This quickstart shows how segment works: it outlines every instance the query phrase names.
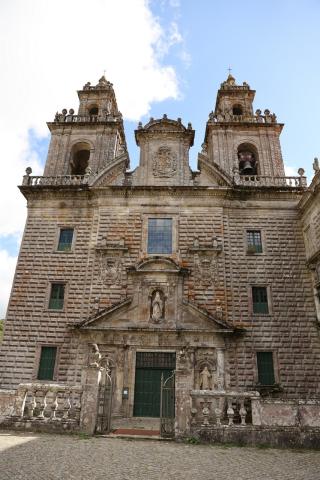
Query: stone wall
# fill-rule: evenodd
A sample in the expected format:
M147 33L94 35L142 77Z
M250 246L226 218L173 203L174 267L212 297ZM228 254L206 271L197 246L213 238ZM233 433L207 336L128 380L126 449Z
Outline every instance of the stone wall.
M92 196L86 191L76 190L71 195L56 191L54 197L42 190L36 200L29 198L29 214L17 268L17 272L9 307L5 335L1 351L2 386L6 388L36 377L39 349L42 344L56 344L59 348L57 381L80 382L80 369L85 364L87 345L77 344L77 338L68 325L84 320L98 309L106 308L133 294L136 287L127 274L127 269L145 256L147 217L166 215L175 219L174 233L176 245L172 258L190 272L184 283L184 298L213 314L221 313L223 320L245 330L241 336L229 340L226 362L227 375L233 388L252 389L257 381L255 350L273 350L276 362L276 376L285 394L292 397L314 395L318 392L319 345L310 275L305 265L303 237L295 208L299 196L292 193L254 193L230 192L217 188L214 193L203 188L194 195L184 189L170 193L162 189L127 189L114 187ZM252 285L265 285L270 289L270 315L252 315L250 303L250 290ZM48 311L47 306L51 281L67 281L65 307L63 311ZM120 258L118 275L101 277L101 260L99 244L118 244L122 239L125 247L116 252L110 250L104 253L111 263ZM70 253L56 252L58 229L63 226L75 226L75 249ZM261 229L263 238L263 253L258 255L246 255L246 229ZM201 263L195 264L195 239L210 265L209 276ZM223 249L220 253L210 251L214 238Z
M9 415L11 415L13 408L15 392L14 390L10 390L0 389L0 418Z

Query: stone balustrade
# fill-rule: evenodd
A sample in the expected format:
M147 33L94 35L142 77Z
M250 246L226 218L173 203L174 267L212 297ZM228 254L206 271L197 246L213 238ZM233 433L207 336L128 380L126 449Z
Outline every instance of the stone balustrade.
M195 427L230 426L244 426L255 423L253 420L255 413L258 409L256 404L260 401L260 397L259 392L252 391L248 392L242 392L219 390L214 391L208 390L193 390L190 394L192 399L191 418L191 429Z
M74 386L52 383L24 383L19 385L16 394L13 416L21 420L54 421L59 421L72 422L79 424L81 406L82 386Z
M250 175L242 175L236 174L233 179L235 184L238 185L252 187L252 186L261 187L284 187L299 188L303 188L307 187L307 180L305 176L287 176L283 177L277 176Z
M49 176L43 177L45 176L36 176L24 175L22 185L25 186L72 186L83 185L87 184L89 180L90 174L86 175L69 175Z
M94 115L79 115L69 114L57 113L54 119L54 123L100 123L114 121L114 122L118 121L122 118L120 114L116 114Z

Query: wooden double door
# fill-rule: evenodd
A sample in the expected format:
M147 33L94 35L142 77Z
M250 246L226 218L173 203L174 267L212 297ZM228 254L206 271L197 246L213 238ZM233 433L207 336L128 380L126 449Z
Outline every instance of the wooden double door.
M161 377L163 382L171 376L175 368L175 353L167 352L137 352L136 357L135 389L134 396L134 408L133 415L140 417L151 417L160 418L161 389ZM170 402L172 402L172 408L174 408L174 389L173 393L170 397Z

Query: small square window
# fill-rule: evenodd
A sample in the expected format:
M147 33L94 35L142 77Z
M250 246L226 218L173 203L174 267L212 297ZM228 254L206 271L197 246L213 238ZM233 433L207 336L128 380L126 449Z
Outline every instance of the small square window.
M52 283L51 285L51 289L49 303L49 309L56 310L61 310L63 309L64 301L65 288L65 284L61 283Z
M57 347L42 346L41 350L38 373L37 378L40 380L53 380L54 376L55 365L56 361Z
M60 231L58 245L57 251L71 251L73 237L74 229L72 228L62 228Z
M147 252L150 254L172 254L172 218L149 218L148 223L148 241Z
M268 314L269 312L268 301L267 288L265 287L252 287L252 295L253 313L260 314Z
M247 253L262 253L262 244L261 231L259 230L247 230Z
M258 379L259 384L264 385L274 385L275 381L274 369L273 356L273 352L257 352Z

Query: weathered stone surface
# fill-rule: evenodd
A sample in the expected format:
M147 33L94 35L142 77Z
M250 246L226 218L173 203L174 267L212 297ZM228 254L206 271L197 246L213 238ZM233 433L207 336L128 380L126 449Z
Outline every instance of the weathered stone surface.
M269 111L252 113L253 92L248 85L237 86L230 78L219 89L216 111L209 116L198 172L190 170L188 157L194 134L192 127L166 117L137 126L136 138L141 150L140 165L134 172L125 171L128 163L121 117L117 109L112 85L102 79L96 87L87 86L81 91L78 115L62 113L49 125L52 135L44 176L33 179L29 170L20 189L28 201L28 216L9 305L0 355L1 388L17 388L20 383L37 381L41 346L57 346L57 358L52 381L72 385L91 385L91 392L84 390L81 422L91 434L94 430L99 380L88 381L82 375L88 364L88 345L97 344L103 358L110 361L113 385L113 415L131 417L134 412L137 351L176 353L176 434L189 433L193 413L190 392L202 388L201 373L207 366L210 390L227 392L217 408L222 421L244 418L258 425L295 425L297 415L303 425L319 426L317 408L306 403L297 410L296 401L319 397L320 346L319 337L320 227L319 170L307 190L302 171L297 178L285 178L279 140L282 126ZM149 218L172 219L172 251L166 254L148 254L148 222ZM273 352L275 382L272 388L260 388L256 352ZM259 389L262 395L289 401L278 408L257 398L247 398L248 404L233 408L238 394ZM252 286L265 286L268 298L268 314L253 313ZM66 284L62 310L50 310L48 306L51 282ZM74 228L74 238L70 251L57 251L60 228ZM261 231L262 252L250 251L247 244L247 230ZM245 158L256 171L247 175L240 171ZM157 293L162 306L155 315L153 303ZM210 407L203 405L208 421ZM77 165L82 172L78 175L73 171ZM231 402L229 391L235 394Z

